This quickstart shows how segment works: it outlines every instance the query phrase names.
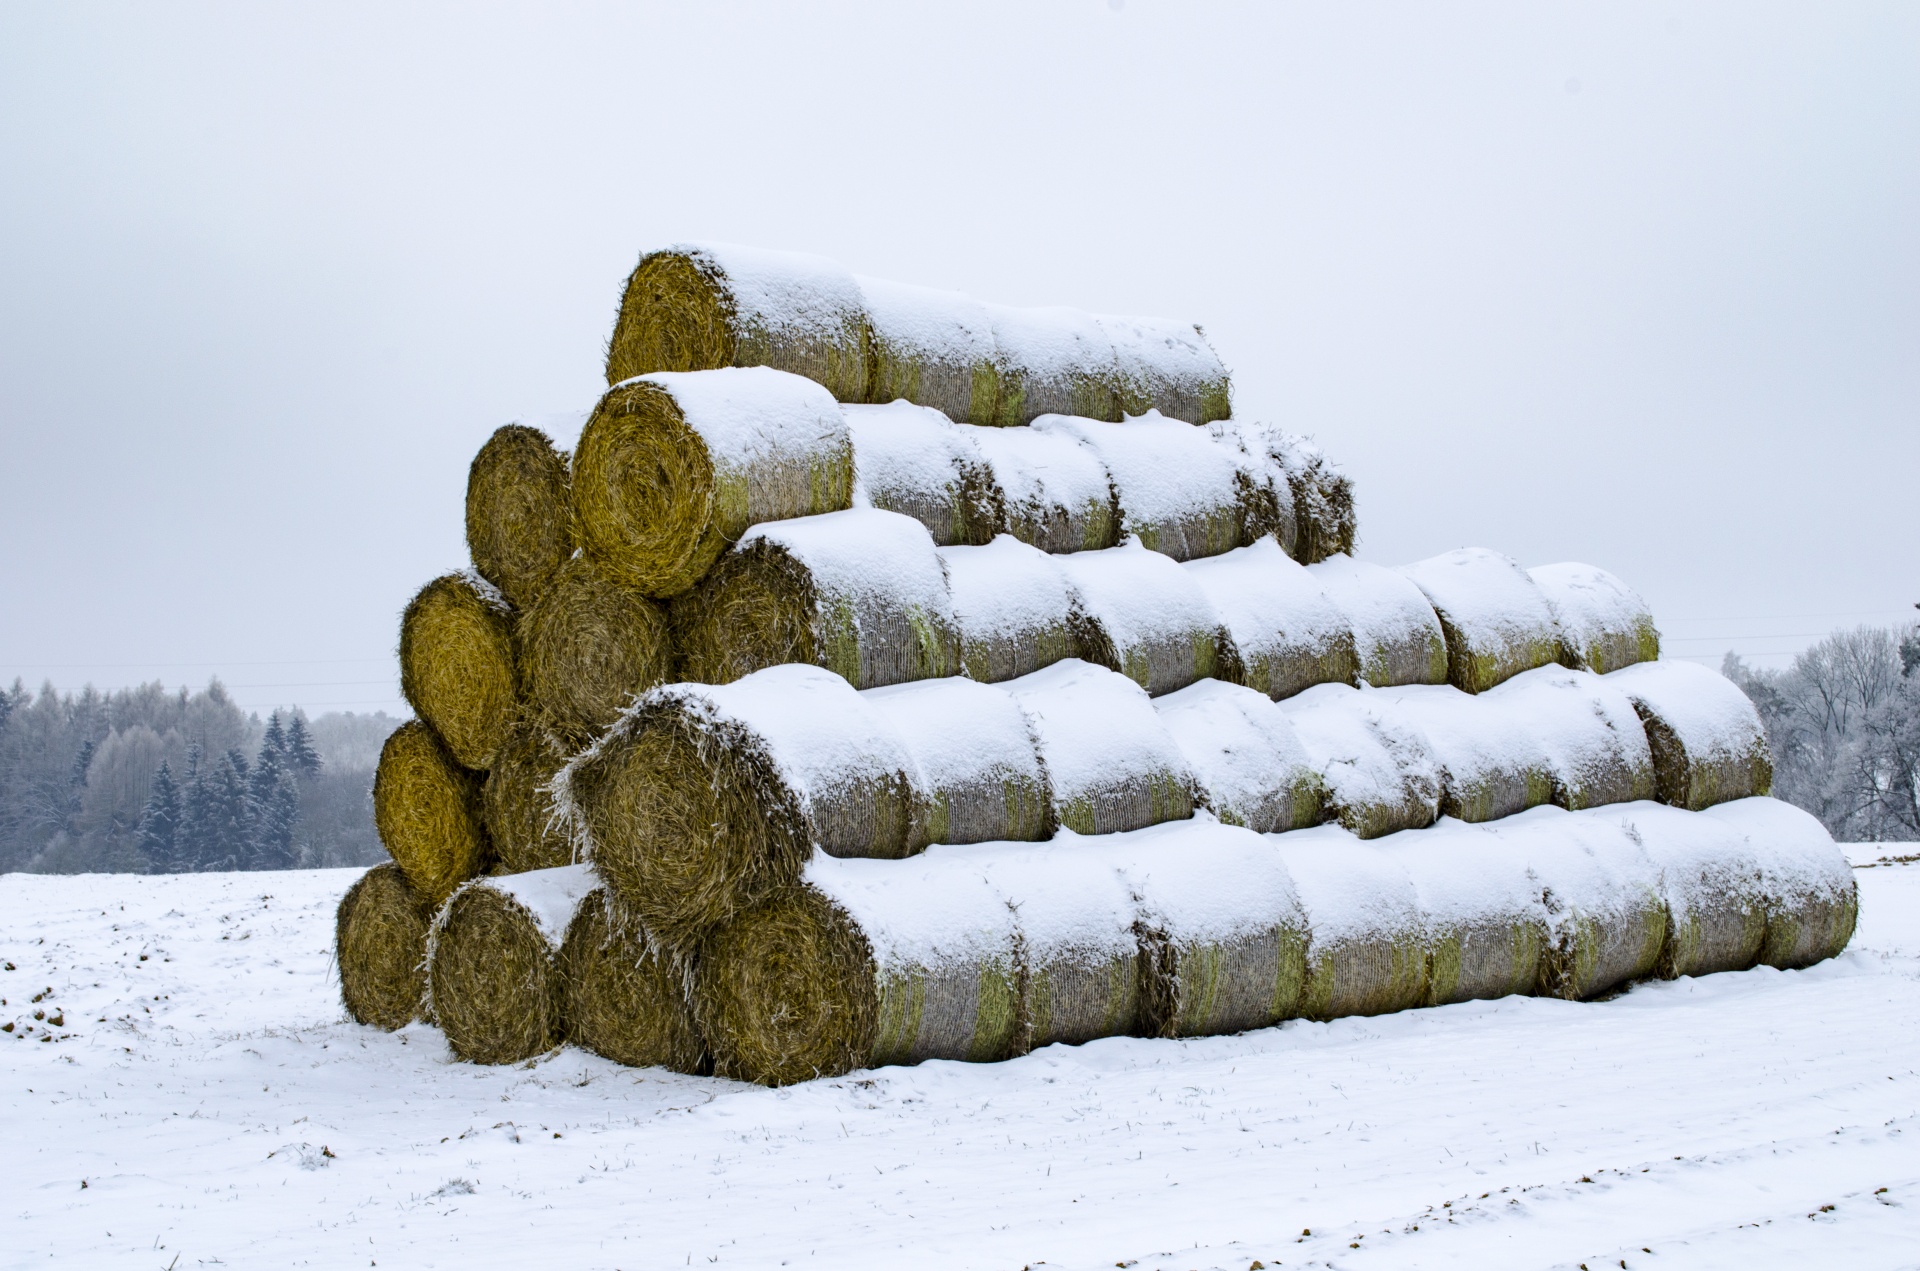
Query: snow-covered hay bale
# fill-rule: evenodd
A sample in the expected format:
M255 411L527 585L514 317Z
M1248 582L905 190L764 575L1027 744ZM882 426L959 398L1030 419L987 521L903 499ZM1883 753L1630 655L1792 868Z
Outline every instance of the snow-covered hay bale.
M1765 728L1753 703L1741 689L1714 670L1689 661L1649 661L1606 676L1605 683L1629 697L1645 728L1654 768L1659 800L1697 811L1718 803L1768 794L1772 781L1771 754Z
M1357 541L1357 519L1351 480L1330 461L1317 445L1298 436L1275 432L1273 448L1290 486L1296 521L1294 555L1301 563L1312 564L1336 554L1352 554Z
M1582 668L1605 674L1639 662L1652 662L1659 658L1660 638L1648 604L1614 574L1594 566L1568 562L1535 567L1528 572L1554 612L1567 654Z
M1154 696L1170 692L1204 678L1242 679L1243 671L1231 636L1197 582L1172 558L1130 542L1107 550L1068 554L1058 559L1074 589L1084 623L1080 657L1125 674Z
M1310 933L1306 956L1305 988L1298 1013L1305 1018L1322 1021L1347 1016L1384 1014L1421 1005L1427 996L1427 963L1424 928L1414 887L1397 853L1386 853L1336 827L1326 826L1270 839L1291 877Z
M514 608L524 610L535 602L547 579L576 548L567 458L539 428L510 423L496 430L476 455L470 467L465 506L466 537L475 570L496 586Z
M1472 823L1496 820L1555 800L1555 766L1545 745L1535 733L1526 714L1510 708L1499 693L1473 696L1445 684L1404 686L1376 696L1387 712L1427 737L1442 772L1440 815Z
M860 284L838 263L813 255L720 244L683 243L644 255L628 279L608 351L606 372L609 385L652 372L687 372L729 367L770 367L811 379L843 401L864 402L867 385L867 322Z
M548 787L568 759L565 744L536 721L524 719L515 723L483 783L481 797L482 822L499 866L507 874L573 864L573 846L557 820Z
M1227 630L1238 657L1242 682L1278 701L1320 683L1354 684L1358 675L1353 626L1328 595L1315 575L1285 555L1276 541L1266 539L1220 556L1189 562L1184 567Z
M1532 578L1511 558L1486 549L1468 548L1447 552L1401 569L1425 593L1445 632L1451 683L1467 692L1480 693L1522 672L1563 660L1566 655L1553 610Z
M695 1024L679 970L653 948L640 924L624 913L604 886L595 886L580 903L567 927L558 957L563 988L561 1008L566 1040L612 1061L634 1067L658 1066L689 1075L710 1070L705 1044Z
M1551 665L1520 674L1487 694L1525 732L1536 753L1543 753L1553 775L1553 803L1574 810L1651 798L1655 792L1655 761L1631 699L1608 678Z
M660 373L618 383L600 399L583 431L572 466L573 504L581 540L618 578L654 598L671 598L691 588L751 525L840 510L851 506L853 454L844 418L830 394L808 379L759 366L682 374Z
M1737 830L1760 859L1766 906L1766 935L1756 961L1781 969L1799 969L1842 953L1854 933L1858 916L1857 884L1850 864L1819 821L1801 809L1772 798L1754 797L1715 805L1703 814Z
M1001 494L987 466L965 432L935 410L900 400L885 405L843 406L855 459L855 506L870 506L912 517L925 525L937 545L988 543L1004 517Z
M637 694L670 678L674 663L667 608L621 580L595 557L583 554L570 559L554 574L536 604L521 617L517 634L517 656L520 684L531 712L548 730L582 742L606 729Z
M726 686L675 684L653 689L556 779L555 796L576 836L622 905L668 948L690 948L706 931L793 883L816 846L834 855L902 857L925 846L915 831L929 820L912 755L882 717L840 677L812 666L775 666Z
M1050 785L1027 718L1016 701L1002 689L956 677L869 690L861 696L904 742L914 764L925 820L912 834L916 842L954 844L994 841L1035 841L1047 838L1054 828Z
M336 913L335 950L343 1004L355 1022L392 1031L424 1016L426 939L433 909L392 861L371 868L350 887L341 900Z
M1426 737L1372 700L1372 695L1346 686L1327 684L1307 689L1281 705L1326 791L1323 815L1364 840L1430 825L1438 815L1442 783L1440 766Z
M1154 700L1155 712L1179 746L1198 787L1201 802L1219 821L1261 833L1280 832L1319 824L1325 793L1322 781L1283 711L1259 691L1208 679Z
M956 674L960 670L959 643L942 562L924 526L906 516L869 507L754 526L698 587L672 604L674 634L683 678L725 684L762 668L783 663L809 663L831 670L861 689Z
M1432 828L1389 837L1375 845L1405 869L1414 886L1427 948L1426 1006L1533 993L1547 942L1547 914L1522 858L1495 836L1449 819Z
M1661 956L1654 973L1664 979L1746 969L1756 962L1764 940L1767 916L1761 857L1738 830L1723 822L1648 801L1611 807L1592 813L1619 822L1640 843L1659 872L1660 892L1666 904L1668 920Z
M1196 793L1183 753L1140 686L1115 672L1071 658L1002 686L1018 703L1028 719L1051 784L1055 823L1088 836L1119 832L1192 816Z
M939 549L958 635L960 664L966 676L985 683L996 683L1021 676L1077 654L1086 635L1071 583L1055 558L1004 533L981 546L956 546Z
M1336 553L1307 568L1352 628L1360 680L1375 687L1445 684L1448 680L1448 645L1441 623L1420 588L1399 572Z
M866 401L885 404L901 400L938 411L954 421L980 425L994 424L999 385L992 320L985 306L965 295L856 275L864 303L870 338L868 346L869 376Z
M1106 549L1118 543L1119 510L1106 468L1094 454L1071 437L1027 428L964 428L963 432L991 472L1002 518L998 529L1049 554Z
M1063 306L1024 308L987 304L987 309L994 336L998 382L994 424L1004 427L1023 426L1042 414L1066 414L1117 422L1121 417L1117 391L1119 371L1112 342L1093 315Z
M1231 379L1198 325L1170 319L1101 315L1095 318L1114 349L1116 374L1115 395L1121 417L1145 415L1154 411L1170 418L1205 425L1231 416Z
M510 723L516 703L512 613L497 589L476 574L452 573L429 582L411 599L402 616L399 649L402 693L417 715L434 727L456 759L466 767L482 771L490 765Z
M1224 448L1235 461L1240 500L1245 518L1245 540L1251 543L1270 536L1291 559L1295 551L1298 528L1291 482L1271 443L1273 430L1259 423L1227 418L1207 426L1216 444Z
M401 725L385 741L376 770L372 793L375 828L391 857L429 904L439 906L459 884L481 872L487 866L488 848L479 817L479 779L459 765L430 727L417 719Z
M1041 416L1030 425L1035 431L1070 436L1097 456L1110 477L1121 517L1120 533L1135 535L1145 547L1181 561L1216 556L1249 542L1249 509L1242 499L1242 469L1232 450L1216 441L1210 431L1155 414L1118 424L1061 415Z
M597 884L586 866L568 866L528 873L475 879L458 889L436 915L428 939L427 976L433 1017L459 1059L486 1064L514 1063L551 1050L563 1040L565 985L558 954L579 904Z

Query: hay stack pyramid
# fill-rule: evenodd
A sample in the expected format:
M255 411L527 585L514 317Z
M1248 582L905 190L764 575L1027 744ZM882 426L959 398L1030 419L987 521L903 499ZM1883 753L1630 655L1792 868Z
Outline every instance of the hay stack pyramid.
M344 999L354 1019L381 1028L431 1020L463 1059L513 1063L570 1041L614 1060L777 1084L930 1057L987 1061L1111 1035L1191 1036L1520 993L1592 998L1639 978L1813 963L1845 947L1856 916L1851 872L1817 821L1771 798L1765 732L1742 693L1710 670L1664 660L1647 605L1606 570L1463 549L1396 570L1356 560L1352 485L1309 440L1231 414L1230 379L1198 326L1001 305L853 275L821 257L685 244L644 256L628 281L608 355L608 387L570 455L535 428L506 425L472 459L465 516L473 569L428 582L401 617L401 686L418 717L389 740L375 784L376 823L391 856L342 900L337 937Z

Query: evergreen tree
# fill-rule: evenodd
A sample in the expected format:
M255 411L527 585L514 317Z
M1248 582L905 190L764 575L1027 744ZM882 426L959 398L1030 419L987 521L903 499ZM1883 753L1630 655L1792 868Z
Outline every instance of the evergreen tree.
M286 766L279 750L264 746L249 778L251 825L251 849L245 867L252 869L286 869L296 865L293 834L299 811L299 791L293 775Z
M68 796L66 812L66 819L68 831L76 831L73 821L80 811L84 792L87 786L88 770L97 751L97 743L90 738L83 741L75 755L68 781Z
M285 742L285 754L290 770L298 777L309 778L319 775L323 762L314 747L305 719L298 711L293 711L287 730Z
M268 724L264 733L258 762L264 763L269 755L283 761L287 758L287 735L282 723L280 712L276 711L270 715Z
M169 765L163 760L152 780L149 794L138 825L138 847L152 869L158 872L178 872L180 865L177 855L181 809L180 791L171 775Z
M179 870L195 870L201 868L206 855L207 829L210 820L208 776L204 766L202 746L196 741L189 744L186 756L187 769L180 796L180 817L175 830L175 868Z
M246 759L238 752L230 749L221 759L205 782L203 835L198 866L201 870L224 871L243 868L252 855L253 820Z

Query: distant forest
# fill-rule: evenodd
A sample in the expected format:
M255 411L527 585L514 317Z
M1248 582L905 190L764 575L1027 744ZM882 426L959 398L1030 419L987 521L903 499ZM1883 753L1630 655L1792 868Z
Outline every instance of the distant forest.
M309 719L297 710L276 712L264 720L241 711L217 679L198 692L152 684L103 694L90 687L77 694L59 694L49 684L34 695L18 681L0 694L0 872L178 872L367 865L387 858L371 823L371 782L380 747L400 721L384 714L335 713Z

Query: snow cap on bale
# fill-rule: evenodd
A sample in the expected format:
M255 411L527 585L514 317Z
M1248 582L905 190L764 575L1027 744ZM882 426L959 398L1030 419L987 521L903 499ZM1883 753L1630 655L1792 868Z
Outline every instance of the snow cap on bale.
M1522 673L1487 694L1515 719L1546 759L1553 776L1553 803L1571 810L1651 798L1655 791L1655 760L1630 698L1606 677L1550 665Z
M438 906L461 883L487 868L489 851L480 820L478 777L460 766L429 727L415 719L399 726L385 741L376 771L372 795L375 828L389 855L430 905Z
M536 604L522 616L517 634L518 674L531 716L547 730L581 743L605 730L637 694L670 678L672 667L670 636L666 608L613 575L597 558L582 554L571 558L554 573Z
M481 795L481 819L501 870L509 874L573 864L573 845L556 819L549 786L568 758L565 744L537 722L524 719L515 724L485 779Z
M1618 822L1645 850L1657 869L1668 918L1661 958L1654 974L1667 979L1749 969L1759 956L1766 930L1766 907L1760 855L1737 830L1723 822L1643 800L1596 810L1591 814Z
M997 528L1047 553L1064 553L1107 548L1119 541L1119 513L1110 477L1098 457L1069 436L1023 428L961 428L963 435L970 441L992 475L994 494L1002 519Z
M563 1040L565 987L558 954L580 903L597 885L587 866L575 865L524 873L475 879L462 886L436 914L428 939L428 981L432 1014L457 1057L477 1064L515 1063L550 1050Z
M999 382L992 320L984 305L962 294L856 275L869 327L869 383L865 402L890 403L901 400L935 410L955 421L980 425L994 424Z
M465 767L482 771L489 767L511 721L516 701L512 612L497 589L475 573L448 573L430 582L410 601L402 616L399 652L402 692L415 713L433 727L455 759Z
M1449 663L1448 680L1466 692L1481 693L1519 673L1567 658L1552 607L1529 575L1513 559L1486 549L1464 547L1400 569L1426 594L1444 630Z
M1320 778L1286 716L1270 699L1252 689L1215 680L1205 680L1154 700L1155 710L1179 746L1196 781L1203 804L1219 821L1261 833L1280 832L1319 824L1325 792Z
M1428 995L1425 935L1416 892L1398 853L1384 852L1335 826L1326 826L1269 838L1292 879L1311 934L1307 948L1305 987L1298 1014L1322 1021L1347 1016L1384 1014L1420 1005Z
M653 598L670 598L689 590L751 525L840 510L851 506L854 458L844 418L830 394L810 380L762 366L697 372L652 374L618 383L603 396L584 429L571 466L576 523L585 547L622 581Z
M1032 421L1034 431L1070 436L1093 453L1106 469L1118 501L1122 534L1132 534L1146 547L1181 561L1219 555L1252 540L1241 492L1242 469L1230 447L1219 444L1209 431L1155 413L1118 424L1062 415L1045 415Z
M1237 653L1243 683L1278 701L1318 683L1353 684L1358 674L1355 641L1351 623L1329 597L1316 576L1284 554L1276 542L1266 539L1217 557L1189 562L1184 566L1226 628Z
M910 517L871 507L754 526L695 590L673 602L672 616L683 678L722 684L771 665L802 662L824 667L862 689L958 673L959 642L941 560L924 526Z
M685 950L718 923L792 885L816 846L834 855L900 857L920 850L929 816L912 754L884 718L840 677L811 666L783 664L726 685L674 684L649 691L596 744L575 758L554 782L555 802L619 902L666 947Z
M1659 658L1660 637L1647 603L1612 573L1594 566L1569 562L1535 567L1528 572L1552 608L1568 654L1584 669L1605 674L1639 662L1652 662Z
M1556 767L1543 740L1536 733L1527 713L1509 707L1509 699L1498 693L1471 695L1445 684L1407 686L1380 692L1374 699L1384 711L1426 736L1442 769L1441 815L1469 822L1487 822L1554 801Z
M1395 716L1374 694L1341 685L1326 684L1307 689L1281 705L1326 790L1325 816L1361 838L1376 838L1399 830L1423 828L1438 817L1443 778L1430 742L1417 730Z
M336 911L335 950L343 1003L354 1022L392 1031L424 1016L426 939L433 909L391 860L366 871L344 894Z
M1192 816L1196 789L1179 746L1160 719L1143 689L1123 675L1071 658L1000 686L1012 695L1029 720L1051 784L1055 822L1082 834L1108 834Z
M1199 585L1172 558L1145 549L1134 539L1104 551L1075 553L1059 558L1086 621L1082 658L1125 674L1154 696L1169 692L1204 678L1242 679L1240 660L1230 634Z
M1735 829L1759 857L1766 904L1766 934L1757 962L1782 969L1799 969L1842 953L1854 933L1858 915L1857 883L1848 861L1817 819L1801 809L1772 798L1756 797L1719 804L1701 814Z
M1404 868L1413 884L1423 927L1427 958L1426 1006L1533 993L1547 941L1547 912L1527 870L1526 862L1500 839L1457 820L1444 819L1429 830L1405 832L1379 840L1374 845Z
M557 449L544 431L521 424L509 424L495 431L470 465L465 507L466 538L475 570L496 586L515 608L524 610L533 604L550 576L576 548L567 455Z
M861 696L904 742L914 764L926 822L914 830L913 840L931 843L1040 840L1047 838L1054 828L1050 785L1029 722L1016 701L1001 689L962 678L947 678L865 691Z
M618 906L605 886L595 886L577 905L558 954L563 990L561 1009L566 1040L612 1061L633 1067L662 1067L681 1073L700 1074L710 1070L705 1044L693 1019L680 968L657 950L639 923Z
M1068 414L1115 422L1121 418L1118 394L1118 368L1112 343L1093 315L1063 306L1024 308L987 304L987 311L994 335L998 381L994 424L1003 427L1024 425L1044 414Z
M987 543L995 534L1004 514L999 491L988 468L967 434L934 409L894 400L887 405L843 406L854 454L855 474L853 505L873 507L910 516L924 524L937 545Z
M1193 424L1207 424L1231 415L1231 379L1198 324L1161 318L1097 315L1095 320L1114 348L1117 404L1122 416L1141 416L1154 412Z
M1766 731L1751 700L1740 688L1712 669L1690 662L1676 660L1645 662L1605 676L1605 683L1628 697L1646 728L1660 801L1697 811L1718 803L1769 793L1772 781L1772 761Z
M1053 557L1004 533L982 546L958 546L939 549L958 635L961 671L978 682L995 683L1019 677L1076 654L1088 635L1067 575Z
M813 380L843 402L867 400L867 323L861 287L849 270L821 256L715 243L681 243L644 255L627 281L608 351L606 374L609 385L652 372L688 372L730 367L769 367Z
M1448 677L1448 646L1440 621L1419 587L1398 572L1337 553L1307 568L1352 628L1360 680L1375 687L1446 684Z

